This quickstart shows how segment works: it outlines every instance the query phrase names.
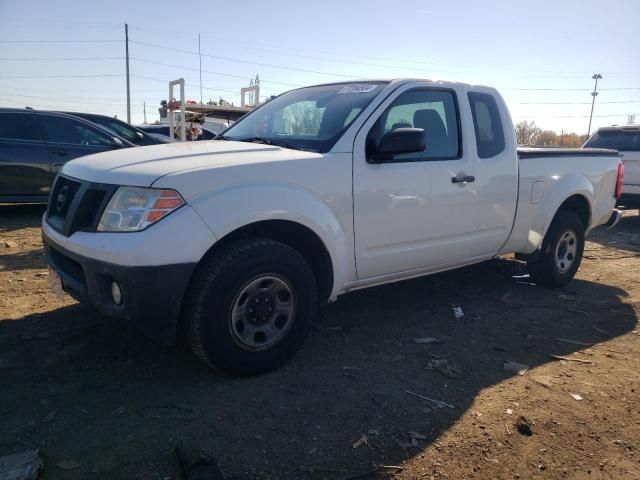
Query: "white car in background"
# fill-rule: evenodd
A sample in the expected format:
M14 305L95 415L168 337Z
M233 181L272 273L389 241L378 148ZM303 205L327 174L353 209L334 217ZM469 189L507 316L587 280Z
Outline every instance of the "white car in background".
M624 165L624 180L622 196L619 200L619 204L624 206L637 208L640 207L640 125L631 125L629 126L623 126L605 127L601 128L589 138L583 147L613 149L619 151Z

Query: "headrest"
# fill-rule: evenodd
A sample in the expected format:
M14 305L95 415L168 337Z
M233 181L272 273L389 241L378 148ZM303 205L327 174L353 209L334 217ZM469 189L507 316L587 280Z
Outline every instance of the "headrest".
M436 110L430 109L421 109L414 112L413 123L415 128L422 128L428 136L433 136L437 135L442 136L446 136L446 129L441 117Z

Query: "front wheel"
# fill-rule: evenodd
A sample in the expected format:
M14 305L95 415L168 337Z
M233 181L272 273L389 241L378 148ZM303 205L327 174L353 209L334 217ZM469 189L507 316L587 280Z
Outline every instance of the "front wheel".
M194 353L212 367L239 374L250 375L262 373L273 369L292 356L302 343L308 331L317 306L317 288L312 269L304 257L295 250L281 243L265 239L247 239L231 245L206 260L197 272L191 285L187 300L185 313L189 339Z
M553 288L562 287L571 281L579 268L583 254L585 239L585 227L575 213L567 211L559 211L554 218L543 241L542 247L537 258L527 261L527 267L533 282L540 285Z

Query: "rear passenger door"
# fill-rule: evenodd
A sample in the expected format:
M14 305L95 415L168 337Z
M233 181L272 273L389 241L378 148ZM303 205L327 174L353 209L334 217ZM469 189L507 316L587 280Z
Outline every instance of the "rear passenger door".
M113 138L90 124L79 119L53 114L42 113L38 115L43 126L52 163L52 171L54 176L66 162L75 158L83 156L119 148Z
M476 225L475 237L471 247L471 254L475 257L496 254L509 237L516 212L518 180L518 162L514 136L510 129L511 121L503 101L497 102L495 91L468 91L467 96L467 105L471 110L471 117L473 121L473 132L475 139L471 154L476 157L476 171L474 189L475 196L473 208ZM510 137L506 137L508 127Z
M36 196L44 198L48 195L52 181L50 163L46 144L44 141L40 127L33 113L27 110L23 111L10 111L0 112L0 196L27 197Z

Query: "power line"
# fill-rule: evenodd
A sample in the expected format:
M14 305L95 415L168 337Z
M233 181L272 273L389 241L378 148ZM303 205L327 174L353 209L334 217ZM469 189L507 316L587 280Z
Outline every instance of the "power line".
M286 48L287 51L280 52L263 48L225 41L214 40L214 43L231 45L240 48L303 58L344 63L356 65L369 66L417 71L414 67L347 60L343 60L296 53L292 53L291 50L316 52L333 55L336 53L324 50L308 50L287 46L271 45L272 48ZM280 68L297 71L350 78L351 76L337 73L303 69L297 69L293 67L249 61L236 58L211 55L204 55L213 58L237 62L247 63L274 68ZM62 43L120 43L124 40L104 39L93 39L53 40L0 40L0 43ZM538 70L533 71L497 68L492 66L492 70L499 70L517 73L521 72L529 77L533 76L543 78L559 78L576 79L583 78L582 72L563 72L567 73L573 73L577 75L560 75L556 74L542 75L537 75ZM449 68L468 70L476 70L465 66L455 66L434 62L426 62L413 59L400 59L394 58L393 60L420 65L429 65L442 66ZM196 52L168 47L151 43L130 41L142 45L176 51L181 53L196 54ZM350 57L374 60L381 60L377 57L349 54ZM456 71L431 68L430 72L455 73L463 73ZM608 76L635 78L637 75L612 73ZM158 32L151 29L131 27L143 32ZM113 24L95 24L95 26L107 26L111 28L118 28ZM174 36L182 38L193 38L187 35ZM84 26L90 24L84 24L77 27ZM161 33L166 36L166 31Z
M84 22L81 23L61 22L56 21L55 23L49 22L37 22L25 24L16 23L4 24L0 25L3 28L28 28L26 29L36 28L40 29L44 27L48 29L55 28L62 29L71 28L116 28L120 29L122 25L105 22L88 23Z
M517 105L590 105L592 102L518 102ZM640 103L640 100L632 100L630 101L617 101L603 102L599 102L599 104L621 104L636 103Z
M87 75L4 75L0 76L0 78L5 78L9 79L14 78L21 78L25 79L30 78L36 79L47 78L90 78L113 77L122 77L124 74L91 74Z
M589 92L592 90L589 88L523 88L510 87L502 89L504 90L533 91L576 91ZM633 90L640 90L640 87L616 87L614 88L601 88L600 90L614 91Z
M242 48L269 53L300 58L325 61L335 63L340 63L364 66L399 69L401 70L418 71L415 67L365 62L355 61L330 58L286 52L280 52L268 49L257 47L236 47L238 48ZM431 72L446 73L461 73L461 72L452 70L432 69ZM425 62L424 64L443 66L445 65L429 62ZM570 77L573 78L583 78L581 77Z
M91 101L87 102L80 97L55 97L45 96L29 95L14 93L9 93L13 97L20 97L36 99L51 100L59 100L64 102L73 103L85 104L106 105L111 105L122 104L122 100L110 102L106 102L107 99L104 99L106 103L96 103ZM131 100L139 103L143 103L143 100ZM104 100L98 97L94 97L91 99L98 100Z
M591 115L534 115L518 114L520 115L513 115L518 118L589 118ZM593 118L620 117L626 117L630 114L611 114L607 115L593 115Z
M292 53L291 50L297 50L303 52L311 52L331 55L335 55L335 52L325 50L303 49L288 45L284 46L272 44L268 47L277 49L281 48L287 51L271 50L246 44L224 40L209 36L202 37L211 39L211 43L218 45L226 45L236 48L246 49L266 52L275 54L335 62L355 64L369 66L381 66L393 68L411 69L411 67L404 67L392 65L384 65L377 63L354 62L354 61ZM517 73L520 72L528 77L580 79L584 78L585 72L573 71L563 71L563 75L554 74L556 71L545 71L551 75L538 75L540 70L509 69L499 68L499 66L491 66L491 70L505 71ZM395 58L391 59L369 56L350 54L346 55L350 57L376 61L385 60L397 61L419 65L432 65L450 68L473 70L475 68L470 68L466 66L458 66L428 61L421 61L414 59L403 59ZM194 40L194 37L189 35L179 35L174 32L169 33L158 30L136 27L130 27L136 30L143 32L147 32L159 35ZM636 78L637 75L611 73L607 76L622 76ZM461 73L444 70L432 70L451 73ZM568 73L573 75L564 75Z
M90 40L80 39L78 40L0 40L0 43L19 43L17 44L26 43L122 43L122 40Z
M229 57L207 54L203 53L202 56L215 59L261 66L282 69L290 71L294 71L339 77L344 78L355 78L351 75L341 74L333 72L329 72L291 67L280 65L260 62L256 62ZM131 40L130 43L135 44L172 51L180 53L185 53L194 55L198 55L198 53L192 51L143 42L135 41Z
M20 102L13 99L0 98L0 104L6 103L16 105L23 106L21 107L29 106L44 110L69 111L69 109L62 103L43 100L39 100ZM122 111L122 106L112 105L87 104L87 108L82 110L95 111Z
M56 97L59 98L66 98L80 100L88 99L99 100L111 100L119 102L122 102L122 97L93 97L87 95L91 95L96 92L93 90L85 95L83 91L75 89L71 91L72 95L68 95L69 92L63 92L59 89L56 88L56 92L62 92L64 97ZM2 85L1 90L10 90L6 93L11 93L10 91L25 92L29 94L42 94L46 95L52 92L49 90L36 90L29 88L10 86L6 86ZM142 97L136 97L135 101L144 101Z
M154 77L144 76L133 74L131 74L131 77L155 81L165 83L163 84L168 84L168 80L156 78ZM203 89L207 90L225 92L234 93L240 95L239 89L235 90L220 88L208 87L203 85ZM184 85L189 86L196 86L189 82Z
M352 79L363 78L358 76L325 71L302 69L298 68L266 63L256 62L229 57L213 55L202 53L201 55L205 57L221 60L252 64L256 65L295 71L333 76ZM130 40L130 43L182 53L193 55L199 55L198 52L155 44ZM513 88L514 90L531 91L589 91L589 89L575 88ZM603 90L640 90L640 88L630 87L632 88L618 88L600 89ZM574 77L578 79L583 77Z
M125 57L48 57L50 58L44 57L18 58L8 58L0 58L0 61L82 61L105 60L121 60Z
M182 66L183 65L176 65L142 59L137 57L130 57L130 59L139 62L158 65L170 67L185 70L200 71L198 68ZM210 74L215 75L233 78L237 78L245 80L249 80L249 76L245 76L225 73L206 70L203 69L202 72ZM276 84L287 86L298 87L302 85L282 82L263 80L261 78L261 82ZM134 43L132 40L130 43Z

